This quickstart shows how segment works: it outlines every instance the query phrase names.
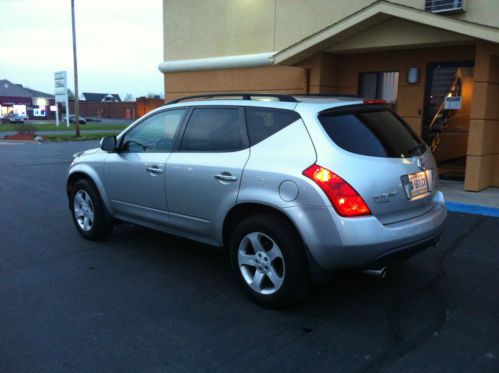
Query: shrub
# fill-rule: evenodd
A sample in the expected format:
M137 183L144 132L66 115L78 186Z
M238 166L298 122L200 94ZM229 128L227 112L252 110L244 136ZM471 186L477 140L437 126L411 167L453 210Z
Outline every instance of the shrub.
M33 126L28 124L21 123L17 123L15 124L14 125L15 131L19 134L34 134L35 130Z

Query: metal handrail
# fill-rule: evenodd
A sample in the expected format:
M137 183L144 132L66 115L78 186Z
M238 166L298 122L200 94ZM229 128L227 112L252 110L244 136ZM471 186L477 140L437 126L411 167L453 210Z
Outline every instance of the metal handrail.
M447 129L450 119L455 117L455 111L451 111L444 120L441 128L436 136L432 139L431 146L431 151L435 151L442 139L443 135ZM435 126L436 122L439 117L440 113L444 110L445 104L445 99L446 95L443 100L433 118L428 128L429 133L431 133L432 128ZM459 78L455 78L452 84L450 93L452 93L457 82Z

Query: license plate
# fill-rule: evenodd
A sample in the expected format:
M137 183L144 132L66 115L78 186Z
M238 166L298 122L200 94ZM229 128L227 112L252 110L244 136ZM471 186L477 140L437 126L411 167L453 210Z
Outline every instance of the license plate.
M408 175L410 186L411 191L410 192L410 198L414 198L414 197L428 192L428 185L425 172L419 172L417 173Z

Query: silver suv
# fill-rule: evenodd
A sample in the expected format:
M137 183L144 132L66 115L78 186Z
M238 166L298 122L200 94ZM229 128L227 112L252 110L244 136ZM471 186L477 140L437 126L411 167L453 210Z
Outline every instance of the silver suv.
M67 193L75 227L83 237L93 240L103 239L109 234L115 221L125 221L228 249L236 278L244 291L258 303L271 307L289 304L304 295L309 283L322 281L335 269L360 269L383 273L384 266L407 258L437 242L446 216L443 194L437 190L437 168L430 150L385 103L350 97L326 97L244 94L192 97L173 101L138 120L116 137L106 137L101 142L101 147L76 154L69 169Z

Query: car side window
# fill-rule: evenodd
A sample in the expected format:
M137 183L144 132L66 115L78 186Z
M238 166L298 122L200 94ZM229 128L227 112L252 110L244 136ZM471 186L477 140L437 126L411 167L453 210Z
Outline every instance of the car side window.
M260 108L248 108L246 110L246 118L250 143L252 146L260 142L294 122L300 118L299 114L293 111L276 109Z
M163 111L148 118L126 133L123 139L121 150L125 152L172 152L176 134L187 112L187 109L178 109L176 110Z
M246 147L244 124L242 117L242 111L238 108L195 108L188 122L179 151L190 152L221 152L236 151Z

